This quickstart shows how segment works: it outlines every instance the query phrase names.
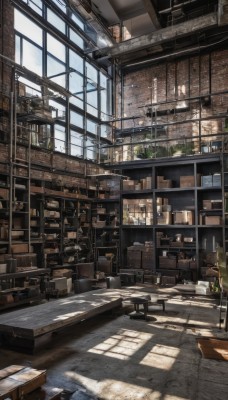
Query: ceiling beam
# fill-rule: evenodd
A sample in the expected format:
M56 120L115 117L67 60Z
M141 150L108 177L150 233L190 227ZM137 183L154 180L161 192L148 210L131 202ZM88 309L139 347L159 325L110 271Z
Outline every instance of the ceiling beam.
M146 10L149 15L151 20L153 24L156 29L160 29L161 27L159 20L158 20L156 12L154 6L151 1L152 0L143 0L143 3Z
M129 53L136 52L140 50L154 46L162 45L164 43L179 39L183 37L207 30L207 29L218 26L218 14L215 12L191 20L168 27L160 29L149 34L138 37L122 42L111 47L107 47L94 52L94 57L97 58L104 56L112 58L118 58L125 55Z

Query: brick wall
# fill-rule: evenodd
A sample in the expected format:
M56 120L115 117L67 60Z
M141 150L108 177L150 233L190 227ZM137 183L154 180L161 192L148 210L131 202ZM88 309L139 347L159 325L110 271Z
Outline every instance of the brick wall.
M212 52L211 57L209 54L198 56L194 56L188 59L154 65L131 72L126 72L124 78L123 100L124 108L123 117L139 116L140 118L124 121L123 127L128 128L148 126L155 122L153 118L146 116L151 104L169 101L168 104L157 105L156 110L157 110L156 123L161 124L197 118L200 116L200 106L202 117L212 116L219 112L226 112L227 106L227 95L215 96L211 97L211 105L200 105L199 99L191 102L185 101L189 108L183 113L175 113L175 116L171 111L177 106L177 99L181 108L184 98L198 96L209 95L211 85L211 92L217 92L228 89L228 50ZM193 135L198 134L199 128L197 128L198 123L191 122L185 124L170 126L168 130L171 137L180 131L184 135ZM208 130L212 132L221 132L223 121L216 118L213 120L203 122L201 128L207 132ZM121 113L120 106L120 102L116 102L117 114L119 117ZM159 111L168 110L167 115L158 116ZM211 84L210 81L210 56L211 58Z

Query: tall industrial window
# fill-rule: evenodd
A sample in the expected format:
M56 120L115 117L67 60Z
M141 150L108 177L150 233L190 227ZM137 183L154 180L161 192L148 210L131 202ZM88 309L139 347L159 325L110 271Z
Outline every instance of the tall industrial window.
M90 26L63 0L42 1L23 0L25 7L15 8L15 61L42 78L47 78L67 91L68 95L63 95L50 92L44 94L42 86L35 96L45 97L44 107L48 107L52 121L42 132L47 132L48 138L39 140L40 135L36 136L32 144L36 146L45 146L54 150L74 156L87 158L96 161L98 157L99 150L102 146L102 140L106 140L105 144L111 137L109 125L104 122L110 120L112 106L111 101L111 78L107 71L101 70L87 53L91 53L96 47L97 34L94 29ZM31 99L31 91L34 84L34 91L36 86L33 81L27 81L19 76L18 80L26 85L25 94ZM33 128L35 133L41 130ZM34 18L37 13L40 18Z

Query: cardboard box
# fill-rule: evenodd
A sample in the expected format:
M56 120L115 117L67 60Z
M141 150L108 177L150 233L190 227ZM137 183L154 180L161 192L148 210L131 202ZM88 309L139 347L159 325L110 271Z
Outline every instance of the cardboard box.
M174 218L173 224L178 224L193 225L194 223L194 216L193 211L187 210L183 210L181 211L175 211L173 212Z
M182 260L178 260L177 267L178 269L187 270L190 268L190 260L184 259Z
M152 179L151 177L147 177L141 180L142 188L144 190L148 190L152 188Z
M72 239L76 239L77 237L77 232L69 231L71 232L66 232L66 237Z
M54 286L55 290L64 291L68 292L67 291L67 278L65 277L61 277L59 278L55 278L51 280L50 279L50 283L54 284Z
M212 208L212 201L210 200L203 200L203 209L207 210L211 210Z
M9 189L1 188L0 189L0 198L6 200L10 199L9 198Z
M76 266L76 270L79 278L85 278L94 279L94 262L89 262L91 263L77 263Z
M191 187L198 186L196 187L200 186L200 178L201 178L200 174L197 174L196 177L196 185L195 183L195 179L194 175L192 175L180 176L180 187L182 188L187 187L185 188Z
M159 213L157 216L157 224L160 225L168 225L172 223L172 216L171 212L164 212L166 211Z
M212 216L205 216L205 225L220 225L222 224L222 220L221 216L214 216L210 215Z
M175 285L176 283L176 277L174 276L162 276L161 281L162 285Z
M160 189L172 188L172 180L164 180L160 182L157 182L157 188Z
M29 251L29 245L26 243L22 243L24 244L15 244L11 246L11 252L14 253L28 253ZM31 248L30 251L32 251Z
M123 180L123 190L133 190L135 185L135 181L133 180Z
M177 265L177 263L176 258L170 258L167 256L159 256L159 268L162 269L176 269Z
M194 175L192 176L180 176L180 186L181 188L188 187L193 187L195 186L195 182Z

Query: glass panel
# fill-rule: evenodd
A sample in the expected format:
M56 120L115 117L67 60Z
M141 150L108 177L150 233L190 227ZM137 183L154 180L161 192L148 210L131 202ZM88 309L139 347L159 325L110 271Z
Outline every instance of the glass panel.
M83 31L84 29L84 24L78 16L74 13L71 14L71 18Z
M84 109L84 102L81 100L73 96L71 96L70 99L70 103L82 109Z
M87 111L91 114L95 116L99 115L98 114L97 105L98 107L98 98L97 94L98 94L97 90L91 92L87 92L87 102L86 100L87 106Z
M82 156L83 154L83 136L75 131L71 130L70 133L70 154L76 156Z
M42 34L43 32L41 28L40 28L28 18L21 13L16 9L15 10L15 17L14 26L17 31L28 37L32 41L41 46L43 45Z
M101 88L108 90L107 89L107 82L108 78L102 73L100 71L100 84Z
M69 88L70 92L74 94L80 98L83 99L84 95L83 90L83 77L80 75L74 72L71 72L69 76Z
M41 96L41 87L38 85L24 78L20 78L19 81L25 84L26 88L26 95L35 96Z
M70 123L81 128L83 128L83 116L71 110L70 113Z
M62 11L66 13L66 5L64 0L52 0L52 2L56 4Z
M87 62L86 63L86 75L88 80L88 84L89 82L93 83L97 83L98 81L98 73L97 69Z
M52 113L52 117L58 120L65 120L66 116L66 107L63 105L53 100L50 100L49 103L50 106L53 107Z
M110 141L112 138L112 130L110 126L106 125L103 125L102 123L101 128L101 137L106 138L108 138Z
M100 94L100 98L101 114L101 118L103 121L107 121L108 119L108 104L107 95L107 91L103 90L101 90Z
M74 30L70 28L70 40L71 40L78 46L82 49L84 49L84 41Z
M71 50L69 52L69 66L74 69L78 72L82 73L83 75L84 69L84 61L82 57L81 57L77 54Z
M15 42L15 59L16 63L21 64L21 39L20 37L16 35Z
M40 0L22 0L30 7L40 15L42 15L42 1Z
M87 138L86 145L85 153L86 153L85 155L87 159L96 160L97 156L97 149L94 143L93 144L93 139Z
M47 77L48 77L53 81L64 87L66 86L66 73L65 75L66 68L64 64L55 59L51 56L47 56ZM53 78L51 77L57 75L60 74L60 76L54 77Z
M57 58L64 62L65 64L66 58L66 47L60 42L52 36L49 34L47 34L47 51L52 54Z
M22 53L23 57L22 61L22 65L39 75L42 76L42 50L23 39L23 49Z
M66 141L65 132L65 127L64 127L60 125L56 124L55 127L55 150L58 151L65 153L66 151L66 144L65 139Z
M64 21L59 17L51 10L48 7L47 12L47 21L57 28L60 31L64 34L66 33L66 25Z
M87 131L88 131L94 134L97 134L97 124L94 122L88 119L87 120Z

